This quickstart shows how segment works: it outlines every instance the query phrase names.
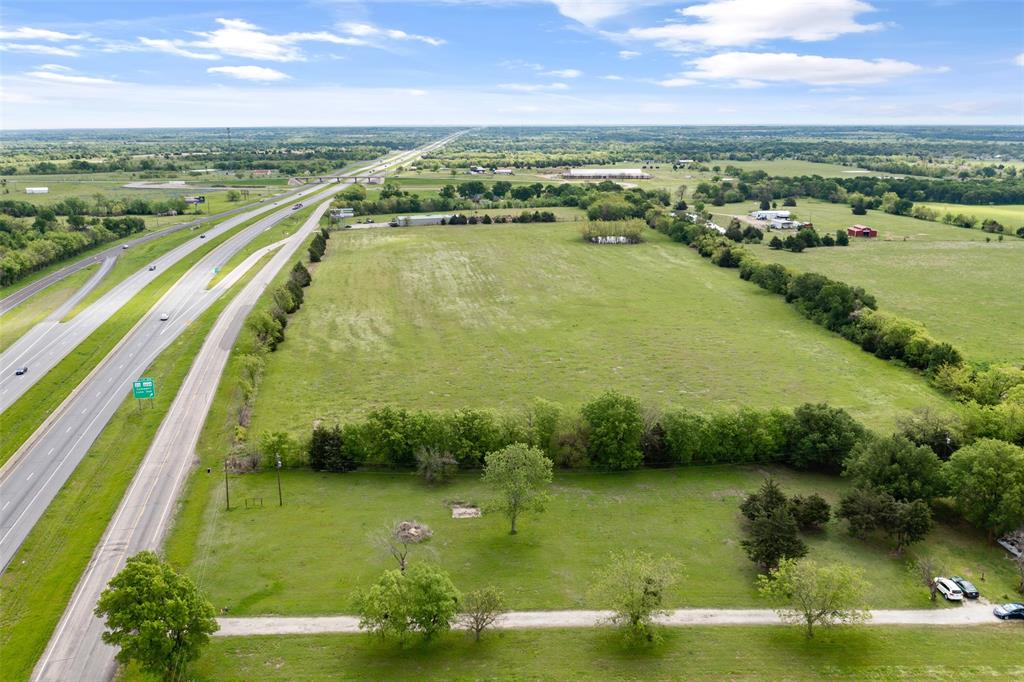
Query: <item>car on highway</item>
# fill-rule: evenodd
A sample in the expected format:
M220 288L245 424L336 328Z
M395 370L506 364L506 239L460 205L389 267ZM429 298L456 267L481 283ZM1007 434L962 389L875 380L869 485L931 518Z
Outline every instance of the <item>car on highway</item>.
M167 313L162 313L160 316L160 321L167 321L169 318L169 314Z
M1015 619L1019 619L1024 620L1024 604L1018 603L1009 603L997 606L993 610L994 615L1002 620Z
M959 586L949 578L943 577L935 577L934 580L937 590L949 601L963 601L963 593Z
M976 599L981 595L975 585L965 578L958 576L953 576L949 579L954 582L961 590L964 597L970 599Z
M124 250L129 248L130 247L126 244L122 244L121 249Z
M297 210L302 208L303 206L303 204L302 203L298 203L292 206L292 210Z
M204 233L199 236L200 239L205 239L206 237L205 233Z
M28 366L23 366L16 369L15 374L20 376L26 374L28 370Z
M156 269L156 265L150 265L148 268L149 271L155 271Z

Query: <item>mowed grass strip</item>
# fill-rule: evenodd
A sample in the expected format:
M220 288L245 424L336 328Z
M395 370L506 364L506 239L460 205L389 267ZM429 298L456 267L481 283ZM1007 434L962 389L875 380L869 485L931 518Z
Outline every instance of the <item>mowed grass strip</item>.
M517 536L509 534L506 518L490 513L479 519L452 519L448 502L484 503L488 494L476 473L465 473L449 486L429 487L411 473L321 474L309 471L284 471L282 477L284 507L278 507L275 472L231 477L232 511L223 509L223 476L195 475L205 481L207 500L201 523L192 518L174 530L167 556L191 575L217 606L236 616L270 614L297 615L353 613L355 591L369 587L395 560L377 543L389 527L402 520L418 520L435 530L431 542L412 551L411 561L434 561L450 572L457 587L466 591L493 584L506 593L510 607L519 610L602 608L587 589L612 550L637 549L677 558L682 565L680 581L666 596L671 607L767 608L755 588L757 570L739 544L746 535L738 504L771 474L789 494L821 493L835 505L849 483L836 477L796 473L780 467L717 466L617 473L556 473L549 508L544 514L523 516ZM926 541L897 558L886 542L851 539L843 522L834 519L823 533L806 535L811 557L825 564L839 563L862 568L871 587L867 600L875 608L930 608L928 593L906 566L919 554L935 556L949 573L970 576L992 602L1009 601L1015 593L1014 570L1002 549L972 529L939 524ZM245 499L262 499L264 507L246 508Z
M921 406L944 408L949 404L914 373L880 360L805 319L778 297L740 280L734 271L713 267L689 249L650 230L641 245L598 245L583 243L575 223L354 230L337 233L301 311L290 320L287 342L271 357L254 413L253 431L284 430L304 436L315 419L346 420L385 404L417 409L489 408L517 412L540 396L572 407L612 388L637 397L648 405L709 411L744 406L771 408L824 400L847 409L873 427L889 428L899 411Z
M626 648L619 633L607 628L503 631L487 633L479 643L464 633L454 631L428 643L414 642L403 647L366 635L320 635L277 637L215 638L189 672L197 682L332 680L787 680L857 679L886 680L941 680L1014 679L1024 675L1024 667L1019 654L1020 628L1009 624L966 628L870 627L823 630L808 641L798 627L705 627L666 629L663 643L648 647ZM152 680L132 665L121 676L125 682Z
M247 275L205 312L159 356L147 371L160 388L153 405L140 410L129 394L85 457L26 539L0 580L0 656L4 680L27 680L35 663L42 653L83 571L108 524L203 341L220 313L230 300L267 260L263 259Z
M26 332L56 310L74 295L76 291L92 277L99 265L94 264L65 278L22 302L0 317L0 351L4 350L16 341Z
M154 279L73 350L9 408L3 414L4 427L0 432L0 465L6 462L45 419L71 392L178 279L209 252L246 225L242 225L209 241Z

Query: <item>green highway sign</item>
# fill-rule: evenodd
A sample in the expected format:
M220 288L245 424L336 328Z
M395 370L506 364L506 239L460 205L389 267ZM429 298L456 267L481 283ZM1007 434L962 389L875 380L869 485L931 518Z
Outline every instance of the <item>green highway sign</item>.
M137 399L151 399L155 398L155 384L152 378L143 377L133 382L133 397Z

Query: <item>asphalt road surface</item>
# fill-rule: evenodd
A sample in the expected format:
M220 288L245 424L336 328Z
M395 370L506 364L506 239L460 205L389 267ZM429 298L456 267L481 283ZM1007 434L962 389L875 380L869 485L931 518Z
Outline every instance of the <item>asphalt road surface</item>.
M325 185L313 185L290 197L284 208L268 213L276 206L271 203L230 218L204 232L196 231L195 237L157 258L116 285L68 322L61 322L62 316L51 316L36 325L0 354L0 412L5 411L49 371L147 285L180 260L218 236L264 213L268 215L230 238L204 257L200 263L205 270L194 274L193 280L205 277L204 284L212 277L213 268L222 266L251 240L291 214L289 203L324 189ZM21 376L14 373L22 366L29 370Z
M144 549L158 549L172 517L178 495L195 460L194 449L231 350L248 313L278 272L293 260L295 253L314 229L330 204L324 201L296 234L263 251L279 246L276 253L221 313L199 352L116 513L102 538L33 674L33 680L108 680L115 672L114 649L101 642L102 622L93 615L93 608L102 590L130 556ZM387 166L398 163L425 150L421 149L390 161ZM257 254L246 260L249 268L259 259ZM446 138L427 147L432 149L452 138ZM241 276L239 267L228 276ZM116 396L123 399L123 391Z

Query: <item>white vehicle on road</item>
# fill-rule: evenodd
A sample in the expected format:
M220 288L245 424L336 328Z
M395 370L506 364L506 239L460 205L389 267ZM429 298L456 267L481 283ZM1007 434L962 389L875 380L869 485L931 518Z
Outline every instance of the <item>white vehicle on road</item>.
M958 585L947 577L935 577L934 580L938 591L949 601L963 601L963 593Z
M169 318L169 314L167 313L162 313L160 316L160 321L167 321Z

